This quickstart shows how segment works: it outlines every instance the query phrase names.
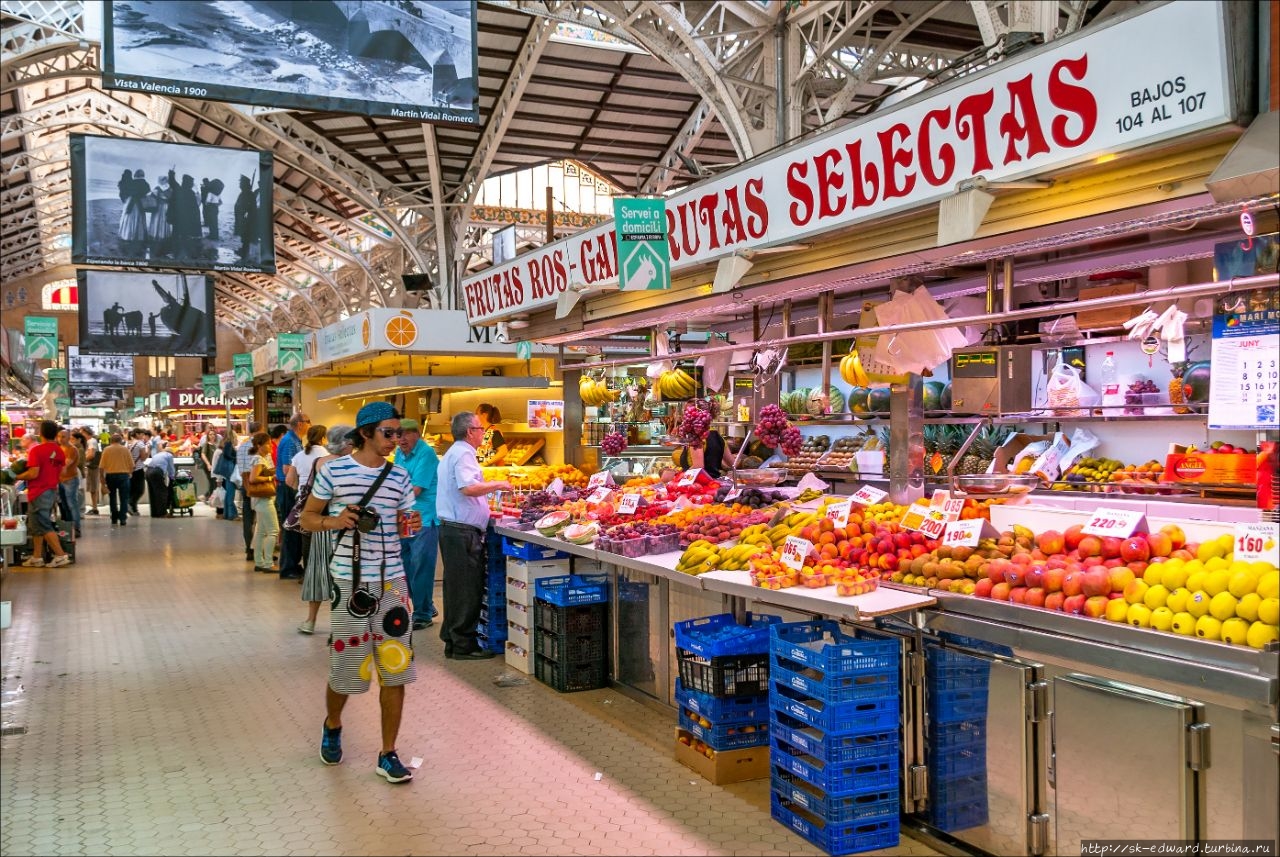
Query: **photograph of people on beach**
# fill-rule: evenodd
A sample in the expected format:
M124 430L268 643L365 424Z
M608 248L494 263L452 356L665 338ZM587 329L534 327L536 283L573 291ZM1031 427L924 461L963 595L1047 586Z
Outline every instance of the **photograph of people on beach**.
M73 386L87 386L94 385L130 387L134 385L134 361L132 355L82 353L77 346L67 345L68 381Z

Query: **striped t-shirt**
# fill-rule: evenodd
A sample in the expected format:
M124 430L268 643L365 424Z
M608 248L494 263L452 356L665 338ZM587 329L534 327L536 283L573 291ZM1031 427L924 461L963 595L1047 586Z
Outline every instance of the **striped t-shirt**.
M379 525L373 532L360 534L361 550L362 582L376 581L381 563L386 560L385 577L389 579L404 576L397 520L397 512L412 510L414 497L408 473L400 466L394 466L367 505L379 513ZM348 506L358 504L381 472L382 466L366 467L348 455L331 460L315 474L311 496L327 501L332 515L337 515ZM335 577L348 580L353 579L352 550L354 531L347 530L338 543L330 564L330 572Z

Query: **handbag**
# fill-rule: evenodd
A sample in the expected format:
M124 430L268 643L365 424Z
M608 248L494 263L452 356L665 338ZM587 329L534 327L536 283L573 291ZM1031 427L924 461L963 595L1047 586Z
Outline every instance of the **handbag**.
M313 465L311 473L306 483L298 490L296 502L287 515L283 524L284 529L301 534L306 532L300 524L300 517L306 502L310 495L318 467Z
M254 498L274 498L276 495L276 481L273 475L271 479L265 482L255 481L249 481L246 487L248 496ZM255 469L261 465L255 465Z

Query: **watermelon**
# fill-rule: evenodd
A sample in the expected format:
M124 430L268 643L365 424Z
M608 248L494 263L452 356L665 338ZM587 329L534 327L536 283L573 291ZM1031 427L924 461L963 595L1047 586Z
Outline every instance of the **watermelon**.
M830 414L837 415L845 412L845 397L839 389L833 386L828 386L827 393L829 398ZM822 415L822 398L820 388L814 388L810 393L806 402L806 409L809 414L816 417Z
M947 382L943 390L941 397L941 409L946 410L951 410L952 406L952 386L950 382Z
M788 414L798 415L807 413L807 408L809 393L809 389L801 387L782 397L780 403L782 407Z
M851 412L856 414L861 413L866 413L868 409L868 402L870 391L867 387L858 386L851 389L848 398L849 407Z
M1183 384L1190 389L1186 398L1188 402L1197 403L1207 403L1210 395L1210 384L1211 374L1209 361L1203 361L1190 364L1183 375Z
M563 528L559 534L560 538L575 544L584 545L592 543L595 539L598 531L597 524L593 522L585 524L572 524Z
M886 412L890 411L890 388L887 386L877 386L870 389L868 400L868 407L869 411L877 413Z
M936 381L928 381L923 386L923 406L925 410L942 410L944 406L942 403L945 390L945 386L942 382Z
M544 537L554 537L570 523L572 516L566 511L554 511L545 515L535 523L535 527Z

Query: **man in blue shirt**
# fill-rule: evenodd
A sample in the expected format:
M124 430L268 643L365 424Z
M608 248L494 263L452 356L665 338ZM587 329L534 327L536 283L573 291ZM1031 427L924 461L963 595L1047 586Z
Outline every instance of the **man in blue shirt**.
M290 418L289 429L279 442L276 458L277 504L281 521L289 514L296 502L298 488L296 471L291 465L293 458L302 448L302 438L306 436L311 424L309 417L301 412ZM279 579L301 579L303 575L302 566L302 534L286 528L282 532L279 566Z
M401 539L402 551L409 587L414 605L413 628L417 630L431 626L437 613L433 599L434 581L438 547L438 520L436 512L437 471L439 460L435 450L421 439L421 432L418 420L402 418L400 425L402 432L393 461L408 471L415 496L413 510L420 512L422 528L418 533Z

